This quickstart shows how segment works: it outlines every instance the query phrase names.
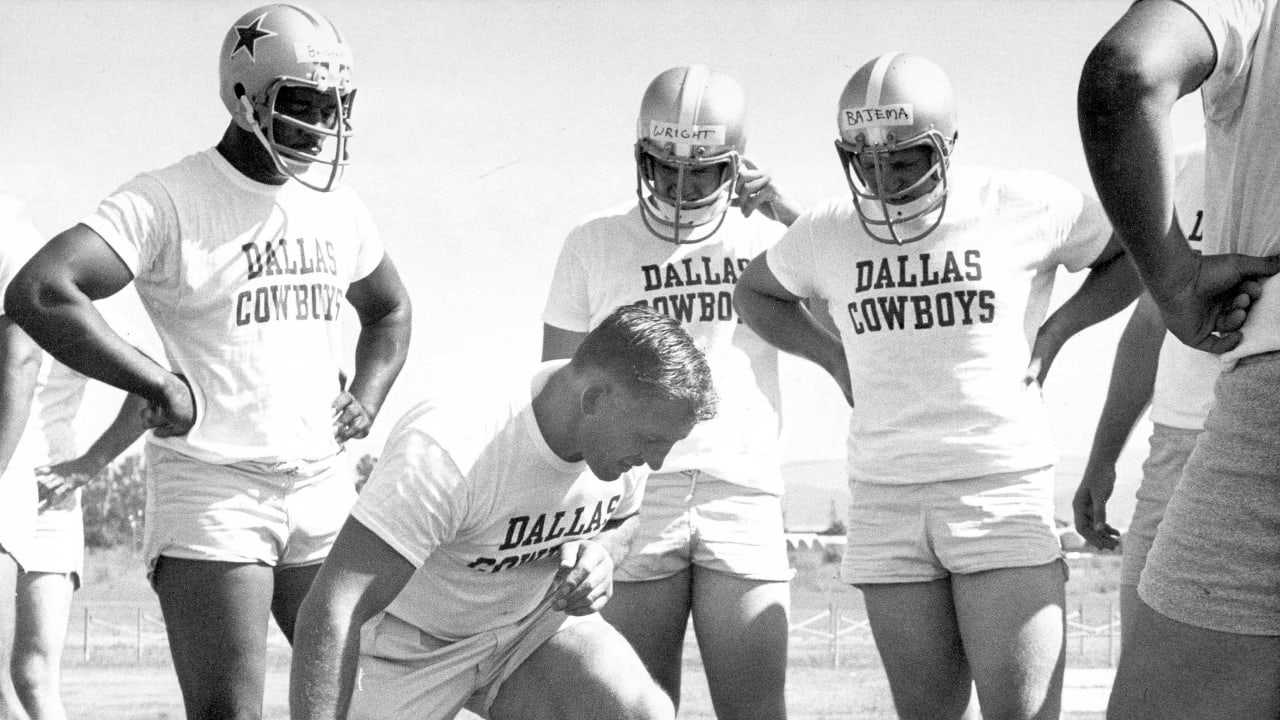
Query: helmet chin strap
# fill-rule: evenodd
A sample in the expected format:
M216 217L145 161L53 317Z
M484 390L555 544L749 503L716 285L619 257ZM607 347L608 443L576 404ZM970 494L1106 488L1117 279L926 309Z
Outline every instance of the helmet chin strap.
M887 220L882 217L875 217L872 213L878 214L882 213L881 202L857 199L863 210L858 215L864 229L874 240L888 244L903 245L923 239L940 224L945 204L945 198L937 206L930 208L919 199L909 204L914 212L903 219Z
M265 135L257 118L251 102L246 95L240 95L239 100L244 112L242 116L252 133L269 156L277 173L286 177L294 177L292 170L286 166L284 160Z
M643 206L641 214L646 226L652 233L669 242L680 244L693 244L708 239L718 231L727 216L729 199L727 195L701 208L680 210L677 206L665 202L653 194L641 195L640 199Z
M947 198L944 185L941 183L924 195L906 203L896 204L889 203L881 198L871 199L860 197L854 198L859 206L859 216L865 230L875 239L882 242L901 245L922 239L932 231L941 221ZM888 237L881 234L887 231Z

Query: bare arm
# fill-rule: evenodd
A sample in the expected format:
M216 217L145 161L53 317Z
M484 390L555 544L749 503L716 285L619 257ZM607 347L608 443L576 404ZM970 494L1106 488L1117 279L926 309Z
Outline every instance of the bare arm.
M1119 532L1106 523L1106 504L1114 488L1116 463L1134 427L1150 402L1154 388L1160 350L1166 330L1157 307L1149 295L1143 294L1118 342L1107 394L1095 432L1087 464L1073 501L1076 530L1091 544L1102 549L1114 549Z
M41 351L34 341L7 316L0 316L0 401L0 474L4 473L21 439L27 422L41 362Z
M740 208L744 217L748 217L758 209L768 218L788 227L802 214L802 207L778 188L770 173L759 168L747 158L742 157L737 184L735 202Z
M100 236L85 225L77 225L53 238L21 269L9 287L4 300L5 312L50 354L77 372L145 398L151 410L151 425L161 435L184 434L194 421L194 401L183 379L153 361L115 333L91 302L114 294L133 280L131 271Z
M1107 247L1094 263L1079 289L1040 326L1032 351L1031 361L1028 371L1028 380L1034 378L1037 383L1043 386L1056 355L1070 338L1079 332L1108 318L1127 307L1141 292L1142 286L1135 269L1124 253L1117 238L1113 237Z
M571 358L573 354L585 338L588 333L571 331L544 323L543 330L542 361Z
M335 438L340 442L353 438L365 438L384 401L406 360L411 334L412 311L409 296L390 257L386 255L371 274L349 285L346 297L359 316L361 327L355 350L355 371L348 390L342 390L333 403L335 415Z
M839 338L839 329L830 313L830 306L827 300L823 298L813 297L804 299L803 302L816 323L830 334L835 337Z
M147 428L141 416L147 403L137 395L129 394L124 399L114 420L80 457L50 466L36 469L40 486L40 499L42 507L56 503L59 499L101 475L103 469L137 440Z
M762 338L782 351L799 356L819 365L836 381L850 406L853 402L845 353L839 337L823 327L808 310L800 298L784 288L768 267L765 252L753 260L739 280L734 293L734 303L743 321Z
M1176 0L1147 0L1133 5L1092 51L1083 68L1078 94L1078 119L1088 165L1101 201L1170 328L1182 341L1204 351L1223 352L1238 345L1248 306L1261 293L1257 278L1280 270L1280 260L1228 255L1200 258L1191 251L1173 222L1174 165L1170 113L1177 99L1196 89L1213 70L1216 57L1213 42L1196 15Z
M355 518L348 518L300 608L295 628L293 662L290 681L290 717L294 720L339 720L347 716L359 659L359 640L361 626L388 605L405 586L414 572L412 564Z

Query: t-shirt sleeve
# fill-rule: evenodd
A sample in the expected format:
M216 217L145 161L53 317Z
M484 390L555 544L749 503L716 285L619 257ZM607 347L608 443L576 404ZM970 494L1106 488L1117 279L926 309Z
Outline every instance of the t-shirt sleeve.
M1088 266L1096 260L1107 245L1113 233L1112 227L1105 211L1098 200L1079 194L1079 210L1067 236L1061 257L1061 263L1072 272L1078 271Z
M1098 258L1112 236L1112 227L1099 201L1085 195L1071 183L1041 171L1031 171L1016 175L1010 186L1012 191L1036 198L1035 202L1043 204L1051 220L1046 240L1051 244L1047 257L1051 267L1061 265L1073 273L1086 268Z
M591 311L588 292L588 276L586 264L580 253L581 238L581 228L570 234L560 252L552 277L542 320L548 325L574 332L586 332L590 331Z
M1232 116L1242 103L1247 89L1252 47L1261 29L1266 4L1265 0L1178 0L1197 15L1213 42L1216 54L1215 67L1201 87L1207 119L1220 120Z
M786 290L800 297L814 297L820 295L814 279L813 215L804 215L791 225L778 241L766 251L764 258L775 277Z
M410 426L396 430L392 436L352 511L352 516L367 527L416 567L421 567L432 552L455 537L465 517L468 505L464 478L446 451L430 436L418 428Z
M359 249L353 274L351 281L358 281L370 275L378 266L385 255L385 248L376 225L366 205L360 199L353 197L352 208L359 240Z
M15 198L0 195L0 299L1 301L13 278L22 267L41 246L41 239L31 220L23 203ZM4 313L0 302L0 314Z
M102 237L136 277L150 270L158 270L167 241L179 235L176 208L172 199L157 179L146 175L141 175L128 182L101 202L93 214L80 221Z

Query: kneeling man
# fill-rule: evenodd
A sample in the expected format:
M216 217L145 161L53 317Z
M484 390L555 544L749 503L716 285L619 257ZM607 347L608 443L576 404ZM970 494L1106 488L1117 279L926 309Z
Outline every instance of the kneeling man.
M697 422L714 416L716 399L705 358L677 322L642 306L623 306L590 332L570 360L546 363L510 388L493 382L452 399L421 403L401 419L302 607L295 632L290 701L293 720L321 718L453 718L464 708L495 720L582 717L670 720L674 714L670 700L653 682L626 640L596 614L611 595L613 566L626 554L648 471L659 469L672 445L686 437Z

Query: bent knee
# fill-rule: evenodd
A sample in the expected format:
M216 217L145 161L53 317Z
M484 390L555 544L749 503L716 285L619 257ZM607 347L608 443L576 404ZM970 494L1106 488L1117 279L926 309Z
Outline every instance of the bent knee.
M42 692L44 688L52 685L55 672L55 668L46 657L28 655L21 658L13 657L11 667L11 676L14 686L21 690L31 692Z
M674 720L675 710L671 699L656 683L651 682L643 684L635 690L625 708L626 714L619 716L630 720Z
M519 703L519 715L511 715L509 705L500 708L498 704L490 708L490 716L505 718L513 717L526 718L600 717L621 720L674 720L675 710L671 699L653 682L630 684L624 688L614 688L603 694L589 695L575 694L570 697L548 698L545 707L539 701Z

